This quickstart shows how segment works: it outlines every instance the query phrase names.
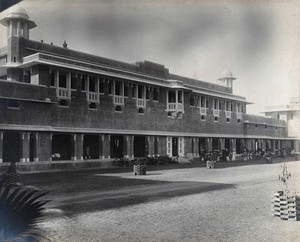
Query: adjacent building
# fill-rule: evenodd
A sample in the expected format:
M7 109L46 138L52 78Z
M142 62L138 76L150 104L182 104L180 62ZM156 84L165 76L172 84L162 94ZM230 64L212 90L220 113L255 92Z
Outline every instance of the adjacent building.
M269 149L274 150L293 146L293 139L288 138L286 121L250 115L246 113L248 103L244 97L233 94L233 86L235 79L229 70L222 73L218 85L173 74L163 65L147 61L130 64L69 49L66 42L60 47L40 41L30 40L30 30L36 27L36 23L30 19L25 9L15 5L0 22L7 28L7 45L0 49L0 162L50 162L66 160L81 161L87 159L98 160L102 162L119 157L131 158L135 157L154 156L194 157L205 151L228 149L241 153L244 148L253 151L260 149L265 150Z

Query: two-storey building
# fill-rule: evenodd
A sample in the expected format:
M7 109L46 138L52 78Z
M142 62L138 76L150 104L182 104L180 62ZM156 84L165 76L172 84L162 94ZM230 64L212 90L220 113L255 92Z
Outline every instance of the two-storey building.
M219 85L172 74L164 65L147 61L130 64L69 49L66 43L61 47L29 39L30 30L36 27L35 22L29 19L28 13L21 7L15 5L0 22L7 28L7 45L0 49L0 162L16 161L27 162L52 162L56 160L77 160L92 159L102 161L117 157L135 157L164 155L184 157L198 156L200 152L225 149L236 150L238 154L245 148L252 150L278 149L285 146L291 146L291 141L287 138L285 121L246 114L246 107L248 103L244 97L233 94L233 83L235 79L230 71L225 71L219 80Z

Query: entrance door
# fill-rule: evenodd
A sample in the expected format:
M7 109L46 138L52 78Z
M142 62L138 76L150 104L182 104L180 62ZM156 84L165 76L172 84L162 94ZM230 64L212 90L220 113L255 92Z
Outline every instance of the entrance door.
M173 157L177 157L178 155L178 138L176 137L172 137L172 155Z

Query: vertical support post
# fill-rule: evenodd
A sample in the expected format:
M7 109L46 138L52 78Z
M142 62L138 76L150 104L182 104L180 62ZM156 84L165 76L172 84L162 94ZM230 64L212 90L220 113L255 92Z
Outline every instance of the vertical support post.
M126 135L124 138L124 149L123 147L124 151L124 158L129 158L130 148L130 136Z
M104 153L106 158L110 159L111 155L110 154L110 144L111 136L109 135L104 135Z
M130 136L130 140L129 138L130 142L130 152L129 156L132 158L134 158L134 136Z
M0 132L0 163L3 163L3 139L4 133L2 132Z
M34 136L34 149L33 153L34 152L33 156L33 160L34 162L38 162L39 161L38 152L38 147L40 146L39 141L40 143L39 137L39 133L35 133Z
M220 150L224 150L225 148L225 139L223 138L221 138L219 139L220 143Z
M30 140L30 134L25 132L21 133L21 150L20 154L21 152L20 162L27 162L31 161L29 159Z
M74 152L76 159L77 160L83 160L83 145L84 135L82 134L78 134L76 135L75 146L75 154Z
M71 150L71 160L75 161L77 159L76 152L77 154L77 149L76 144L77 136L76 134L72 134L71 143L71 147L72 145Z
M104 142L104 135L99 135L99 159L103 159L105 158L104 149L105 151Z
M206 150L207 152L211 152L212 150L212 138L206 138L205 141Z
M234 138L230 140L231 150L232 152L234 150L236 153L236 139Z
M154 155L154 137L152 136L147 136L148 144L148 157L153 157Z

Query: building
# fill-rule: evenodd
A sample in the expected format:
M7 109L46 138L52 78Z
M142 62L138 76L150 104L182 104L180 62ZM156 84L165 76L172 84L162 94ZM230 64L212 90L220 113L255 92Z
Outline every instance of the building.
M227 149L241 153L245 147L252 151L257 150L278 149L292 145L292 141L287 136L286 121L250 115L246 113L248 103L244 97L233 94L233 83L235 79L230 71L225 71L219 80L219 85L171 74L164 65L147 61L130 64L69 49L66 42L60 47L30 39L30 30L36 27L35 21L30 20L26 10L15 5L0 22L7 27L7 46L0 48L0 162L50 162L65 160L82 161L86 159L98 160L102 162L118 157L168 156L185 157L196 157L203 150L207 151Z
M290 102L288 104L284 105L269 106L265 107L265 111L264 112L266 117L271 117L271 118L284 120L287 124L288 137L294 140L294 144L292 144L292 146L295 150L295 152L299 153L300 151L300 106L299 97L292 97L294 98L290 98Z

